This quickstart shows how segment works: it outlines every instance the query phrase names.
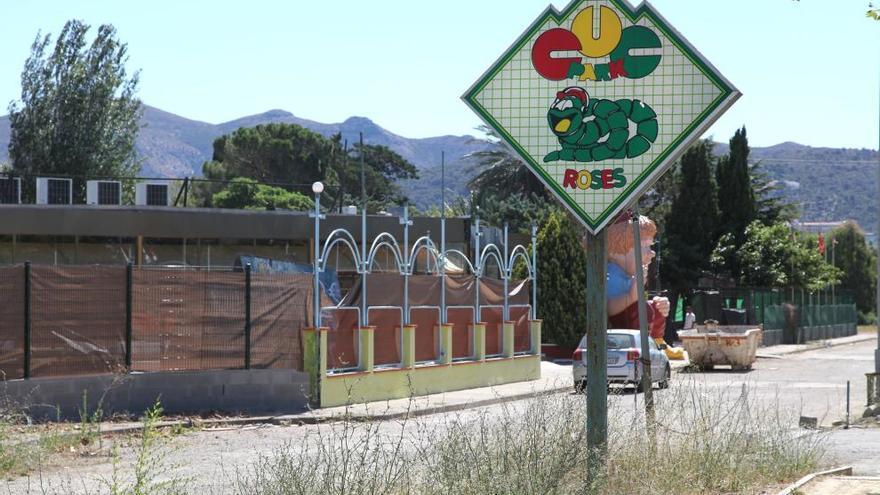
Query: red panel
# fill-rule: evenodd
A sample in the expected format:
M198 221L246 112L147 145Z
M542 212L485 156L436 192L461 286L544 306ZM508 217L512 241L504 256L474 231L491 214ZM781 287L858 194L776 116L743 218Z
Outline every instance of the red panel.
M358 367L358 311L354 308L343 308L323 313L330 314L331 318L324 318L322 323L329 327L328 336L328 348L327 365L328 369L351 368Z
M531 344L529 318L530 307L509 307L509 314L510 318L514 323L514 352L529 352L531 349Z
M400 331L402 323L400 309L369 309L369 325L375 327L374 332L374 365L388 365L401 363L401 340Z
M439 355L439 339L437 335L439 320L439 309L435 308L416 308L411 310L411 324L415 325L415 360L419 362L436 360Z
M473 308L447 308L447 322L452 325L452 345L453 359L471 357L474 355L473 342L470 327L473 323L473 317L474 313Z
M485 349L486 355L494 355L501 354L503 350L502 344L503 330L502 332L503 314L503 307L480 307L481 322L485 323L485 340L486 338Z

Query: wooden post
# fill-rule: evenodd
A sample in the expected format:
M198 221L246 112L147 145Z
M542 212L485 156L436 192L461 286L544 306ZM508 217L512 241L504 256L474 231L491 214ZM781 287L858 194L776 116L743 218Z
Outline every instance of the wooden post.
M587 417L588 474L592 480L601 470L604 461L607 444L607 347L606 339L607 321L606 293L606 230L595 234L586 233L586 307L587 325L586 332L587 354L587 382L586 387Z

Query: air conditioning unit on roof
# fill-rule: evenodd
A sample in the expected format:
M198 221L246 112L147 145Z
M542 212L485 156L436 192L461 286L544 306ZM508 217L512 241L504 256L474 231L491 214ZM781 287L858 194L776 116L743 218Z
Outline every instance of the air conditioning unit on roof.
M21 178L17 177L12 177L4 175L0 175L0 204L21 204Z
M164 181L144 181L136 184L135 204L149 206L168 206L170 202L170 189L168 183Z
M94 180L92 181L87 181L87 204L94 205L121 205L121 182L117 181Z
M62 205L67 205L72 204L72 179L66 178L37 178L36 187L37 204Z

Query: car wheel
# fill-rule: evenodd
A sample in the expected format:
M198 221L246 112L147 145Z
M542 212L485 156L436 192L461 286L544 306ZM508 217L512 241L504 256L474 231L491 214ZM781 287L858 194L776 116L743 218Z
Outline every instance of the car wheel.
M667 364L665 368L664 374L664 378L658 384L659 389L665 389L669 388L669 382L671 378L671 367Z
M578 381L580 382L575 382L574 386L574 390L576 394L581 394L585 392L586 385L585 381Z

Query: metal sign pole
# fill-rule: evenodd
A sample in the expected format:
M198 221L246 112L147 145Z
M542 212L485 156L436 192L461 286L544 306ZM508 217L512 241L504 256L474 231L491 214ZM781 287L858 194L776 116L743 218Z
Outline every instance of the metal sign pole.
M596 234L586 233L586 317L587 366L586 381L588 468L590 479L594 479L604 465L607 442L607 346L606 338L607 320L606 293L606 272L607 268L606 251L606 231L602 230Z

